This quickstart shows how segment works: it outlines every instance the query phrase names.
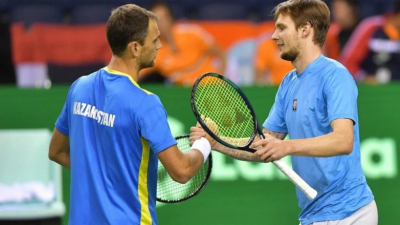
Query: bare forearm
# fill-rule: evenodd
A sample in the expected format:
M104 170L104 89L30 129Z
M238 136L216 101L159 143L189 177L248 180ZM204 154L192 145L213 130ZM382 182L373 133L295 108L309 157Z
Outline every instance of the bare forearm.
M183 153L178 149L176 145L174 145L163 151L157 154L158 157L166 169L173 180L180 183L185 183L193 177L197 172L203 163L203 157L202 153L198 150L193 150Z
M68 136L63 134L55 128L54 129L53 134L50 142L49 151L49 159L67 168L70 168L70 157L69 138Z
M213 150L215 150L228 156L232 158L244 161L259 162L263 162L257 156L252 153L245 151L238 150L230 148L218 143L216 148ZM220 138L229 143L234 143L234 145L239 146L244 146L248 143L249 139L250 138L232 138L222 137ZM275 132L265 129L264 128L264 133L268 134L282 140L286 137L287 133L281 133ZM256 141L260 138L256 137L255 139Z
M342 133L333 132L328 134L314 138L289 140L285 141L289 146L290 151L289 154L292 155L307 156L322 157L326 157L340 155L351 154L353 147L353 138L351 138Z
M287 134L285 133L274 132L270 130L264 128L263 131L264 134L268 134L278 139L283 140L284 140Z
M253 148L257 147L259 149L255 153L262 161L269 162L277 160L289 155L320 157L325 157L348 154L352 153L354 136L353 131L353 121L349 119L337 119L331 122L331 126L333 131L325 135L312 138L288 140L278 140L284 138L285 135L277 133L264 129L265 139L256 141L252 145Z
M60 152L60 153L50 158L53 161L61 165L62 166L67 168L70 169L70 157L69 153L65 152Z
M261 162L261 160L256 156L252 153L245 151L229 148L219 143L217 143L214 149L214 150L226 155L230 157L238 160L256 162Z
M189 178L190 179L195 175L203 164L204 160L204 159L202 156L201 158L202 154L199 150L194 150L184 153L184 158L185 156L186 160L183 160L184 164L185 165L181 168L184 170L186 170Z

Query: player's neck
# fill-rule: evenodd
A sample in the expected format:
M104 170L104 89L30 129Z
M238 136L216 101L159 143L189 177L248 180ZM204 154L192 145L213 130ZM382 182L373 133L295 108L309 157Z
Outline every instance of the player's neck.
M138 77L139 69L138 69L136 61L133 59L129 59L121 57L118 57L113 55L111 59L109 65L108 63L108 68L124 73L132 77L132 79L136 82L138 82Z
M302 72L306 69L308 65L318 58L322 53L322 49L318 46L317 45L313 45L303 49L299 55L296 59L296 60L292 62L294 67L296 68L298 74Z

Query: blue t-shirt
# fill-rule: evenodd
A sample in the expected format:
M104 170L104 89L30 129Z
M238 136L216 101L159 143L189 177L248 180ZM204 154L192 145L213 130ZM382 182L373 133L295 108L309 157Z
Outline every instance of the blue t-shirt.
M158 161L156 154L177 143L171 134L167 119L166 112L157 96L140 88L134 80L126 74L112 70L106 67L87 76L83 76L73 83L70 89L64 106L55 126L62 133L69 136L70 144L71 178L71 192L69 224L75 225L96 224L122 224L126 225L135 224L157 224L156 211L156 190Z
M314 200L310 200L296 187L296 192L299 205L302 210L299 216L299 220L304 225L319 221L336 220L343 219L351 215L360 208L373 200L373 195L366 182L365 176L362 170L360 160L360 148L357 107L357 100L358 90L353 78L345 67L336 61L325 57L321 55L306 68L303 72L298 75L295 69L287 74L279 87L274 104L264 124L265 128L275 132L288 133L291 139L301 139L321 136L332 132L331 122L336 119L343 118L351 119L354 123L354 137L353 150L351 154L331 157L319 157L291 156L293 168L309 185L318 191L318 195Z

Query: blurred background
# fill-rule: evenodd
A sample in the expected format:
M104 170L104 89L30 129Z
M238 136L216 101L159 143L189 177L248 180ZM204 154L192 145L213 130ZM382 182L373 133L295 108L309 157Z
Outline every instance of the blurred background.
M146 0L0 0L0 224L68 224L69 192L70 172L49 161L47 156L48 146L54 124L63 106L70 84L79 77L93 72L107 65L111 57L105 33L106 22L112 9L127 3L134 3L153 11L159 18L159 25L163 47L158 54L155 67L141 71L139 83L142 87L158 95L167 111L171 128L175 136L188 133L191 126L196 122L190 107L190 88L198 76L211 71L223 74L241 86L253 105L261 123L266 118L281 80L293 67L290 63L280 59L278 50L271 38L274 27L272 10L281 0L169 0L161 2ZM358 100L362 166L378 206L380 224L397 224L399 210L397 204L400 199L399 163L400 123L400 26L400 2L395 0L330 0L325 2L330 7L332 22L323 51L325 56L338 60L347 67L358 84L359 92ZM273 165L234 161L218 153L213 153L214 163L211 181L199 195L185 202L174 204L157 204L159 224L223 225L252 225L265 224L296 225L300 210L297 204L294 187Z

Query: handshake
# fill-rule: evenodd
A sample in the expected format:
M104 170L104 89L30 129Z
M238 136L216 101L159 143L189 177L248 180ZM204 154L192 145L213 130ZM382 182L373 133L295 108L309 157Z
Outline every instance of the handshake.
M219 131L218 126L214 121L209 118L203 115L202 114L201 119L209 130L212 132L211 136L206 132L200 124L199 122L193 127L191 127L190 132L191 130L190 137L190 145L192 145L194 141L195 141L201 138L201 137L205 137L210 143L211 147L214 147L216 143L214 136L219 137Z

